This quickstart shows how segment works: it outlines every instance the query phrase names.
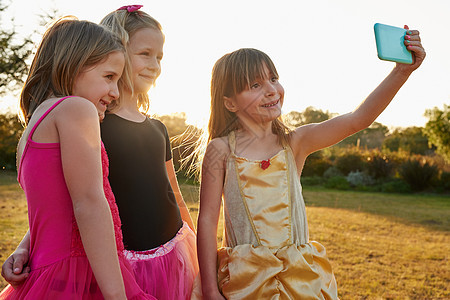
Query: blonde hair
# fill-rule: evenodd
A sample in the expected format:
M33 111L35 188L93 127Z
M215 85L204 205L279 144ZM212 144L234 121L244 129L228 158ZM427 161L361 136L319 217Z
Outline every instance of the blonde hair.
M141 29L148 28L154 29L160 31L163 35L161 26L158 21L143 11L137 11L129 12L123 9L121 10L117 10L110 13L101 20L100 24L107 27L117 35L118 35L124 45L128 48L130 37L137 31ZM122 96L122 90L127 90L133 93L133 86L131 78L130 58L126 54L126 65L121 79L119 82L119 91ZM137 95L138 99L137 103L138 109L142 110L145 114L148 112L150 103L149 98L147 93L141 93ZM118 106L113 102L107 110L112 111Z
M27 125L35 110L41 103L50 97L62 97L72 95L74 81L78 74L86 67L95 65L106 59L109 54L115 51L124 51L124 48L120 41L112 32L101 26L88 21L81 21L71 15L57 20L46 30L38 47L30 68L30 70L21 92L20 99L20 118Z
M211 88L211 98L210 117L208 125L208 130L202 134L195 144L195 148L191 155L185 159L185 166L189 160L192 164L188 169L188 173L198 173L200 168L200 164L204 154L207 144L214 138L226 136L232 131L239 129L240 125L237 117L234 112L230 112L225 106L224 97L233 97L250 87L257 77L265 77L264 70L265 66L274 76L278 77L278 73L273 62L268 55L259 50L251 48L243 48L227 54L220 58L215 64L212 71ZM285 125L280 116L272 121L272 132L277 135L279 144L285 146L289 144L290 140L290 129Z

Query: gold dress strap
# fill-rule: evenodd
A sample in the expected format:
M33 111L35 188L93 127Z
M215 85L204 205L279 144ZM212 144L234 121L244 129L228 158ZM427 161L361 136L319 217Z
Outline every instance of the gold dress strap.
M230 149L232 154L235 154L236 139L235 135L235 131L233 131L228 134L228 141Z

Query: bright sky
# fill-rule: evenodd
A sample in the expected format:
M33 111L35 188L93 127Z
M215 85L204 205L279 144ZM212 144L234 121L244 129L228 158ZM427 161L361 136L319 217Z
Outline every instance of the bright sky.
M3 14L2 23L9 22L9 16L14 17L14 23L24 32L29 33L38 26L38 15L57 9L61 15L71 14L83 19L98 22L108 13L125 4L144 4L143 10L159 20L166 36L162 73L155 88L149 92L152 100L151 112L159 114L186 112L189 122L200 126L208 119L210 98L209 93L211 69L216 60L226 53L245 47L257 48L267 53L275 63L285 90L284 114L293 110L301 112L308 106L341 114L351 111L378 85L394 66L394 63L381 61L377 58L373 27L376 22L402 27L405 23L412 29L418 29L421 33L422 41L427 53L426 61L410 78L397 95L393 102L377 120L387 126L424 126L427 120L423 115L425 110L436 106L442 109L444 104L450 104L450 41L448 37L450 5L449 0L407 0L391 0L363 1L358 0L276 1L259 0L253 1L240 0L216 1L211 0L131 1L98 1L29 0L13 2L9 7L8 14ZM17 98L8 101L3 98L0 108L11 107L16 108Z

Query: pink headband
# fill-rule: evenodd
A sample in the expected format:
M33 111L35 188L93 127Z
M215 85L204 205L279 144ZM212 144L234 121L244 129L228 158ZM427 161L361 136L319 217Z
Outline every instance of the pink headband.
M129 12L133 12L138 10L144 6L142 5L126 5L128 6L123 6L116 10L127 10Z

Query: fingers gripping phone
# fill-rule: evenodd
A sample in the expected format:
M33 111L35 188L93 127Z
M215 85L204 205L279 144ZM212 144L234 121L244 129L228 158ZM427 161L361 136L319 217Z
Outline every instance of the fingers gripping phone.
M377 51L379 59L389 61L397 62L407 64L412 64L413 62L412 53L408 50L404 44L404 37L406 33L406 29L401 28L378 23L375 23L374 28Z

